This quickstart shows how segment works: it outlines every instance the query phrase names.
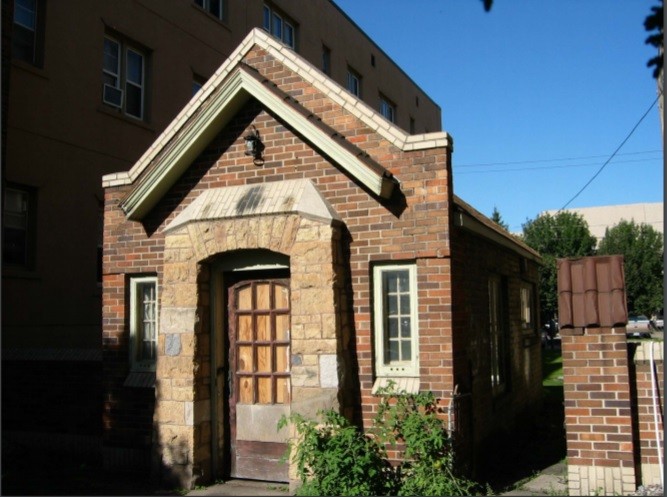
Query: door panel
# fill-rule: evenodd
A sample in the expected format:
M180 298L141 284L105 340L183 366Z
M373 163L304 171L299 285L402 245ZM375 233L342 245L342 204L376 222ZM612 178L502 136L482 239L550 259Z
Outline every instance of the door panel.
M287 428L277 432L277 424L282 415L289 415L290 389L289 358L290 320L289 279L264 279L239 282L229 289L229 300L230 368L233 374L230 396L231 477L258 479L272 481L288 481L288 465L279 461L287 449Z

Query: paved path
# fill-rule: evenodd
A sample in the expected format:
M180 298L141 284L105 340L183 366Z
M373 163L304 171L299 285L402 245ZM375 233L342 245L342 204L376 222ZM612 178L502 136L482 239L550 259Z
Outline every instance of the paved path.
M250 480L230 480L223 483L215 484L205 488L188 492L186 496L280 496L287 497L289 493L287 484L254 481ZM511 491L501 494L505 496L545 496L568 495L567 480L567 468L565 463L560 462L544 470L534 478L527 481Z
M565 463L561 462L547 468L535 477L522 484L515 489L511 491L501 494L507 496L543 496L568 495L567 478L567 467Z

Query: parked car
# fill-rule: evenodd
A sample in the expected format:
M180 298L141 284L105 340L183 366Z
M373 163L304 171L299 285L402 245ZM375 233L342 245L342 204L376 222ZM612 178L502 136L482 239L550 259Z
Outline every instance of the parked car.
M630 315L626 328L626 336L629 338L651 338L651 325L649 319L644 315Z

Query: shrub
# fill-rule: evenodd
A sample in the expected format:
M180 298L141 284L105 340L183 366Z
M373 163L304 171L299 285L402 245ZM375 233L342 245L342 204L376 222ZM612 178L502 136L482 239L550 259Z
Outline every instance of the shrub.
M302 486L297 490L297 495L343 496L364 495L384 495L391 493L392 471L382 447L376 442L347 421L344 417L332 410L320 411L323 423L319 424L294 413L288 418L283 417L278 424L280 429L291 421L300 437L294 456ZM289 448L293 452L291 444Z
M381 397L378 413L373 421L372 436L366 435L333 410L320 411L321 423L307 419L297 414L281 418L279 429L292 422L299 436L298 445L289 447L302 484L296 495L474 495L481 490L476 483L456 473L451 440L438 413L436 398L431 392L412 394L395 391L393 384L377 392ZM399 463L393 467L387 458L386 445L399 449Z

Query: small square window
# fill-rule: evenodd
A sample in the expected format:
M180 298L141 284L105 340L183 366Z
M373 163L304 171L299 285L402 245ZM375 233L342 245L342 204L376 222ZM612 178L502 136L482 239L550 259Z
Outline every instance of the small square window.
M322 49L322 69L325 74L330 75L331 73L331 49L323 44Z
M388 120L393 123L397 122L396 121L396 108L395 104L385 97L381 95L380 98L380 113Z
M225 8L227 3L223 0L195 0L195 4L218 19L223 21L226 19Z
M418 377L419 373L419 338L416 265L380 265L373 268L374 304L374 332L375 372L377 377Z
M296 24L282 13L280 13L271 7L265 4L263 7L263 20L262 25L264 30L293 49L296 47Z
M361 98L361 76L357 72L350 68L348 68L347 79L347 88L349 92L358 97Z
M150 277L134 277L130 279L130 358L133 371L154 371L157 357L158 311L158 301L157 278L150 275Z

